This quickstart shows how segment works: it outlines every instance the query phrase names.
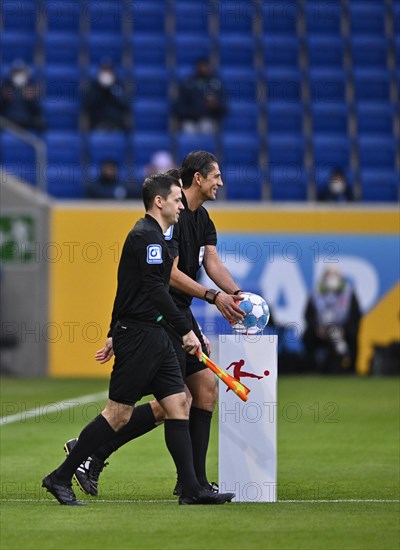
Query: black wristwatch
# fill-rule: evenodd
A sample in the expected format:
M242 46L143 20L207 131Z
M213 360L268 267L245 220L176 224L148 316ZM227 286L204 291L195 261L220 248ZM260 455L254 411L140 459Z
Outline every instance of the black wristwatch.
M204 298L207 302L211 304L215 304L216 297L220 294L221 291L213 289L210 289L205 292Z
M244 292L240 289L239 289L235 291L234 290L233 295L237 295L236 296L242 292Z

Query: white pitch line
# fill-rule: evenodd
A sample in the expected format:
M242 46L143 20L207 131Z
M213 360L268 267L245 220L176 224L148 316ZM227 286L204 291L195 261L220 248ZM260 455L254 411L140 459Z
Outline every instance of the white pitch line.
M62 401L56 403L52 403L48 405L22 411L18 413L7 416L7 415L0 418L0 426L20 421L24 421L41 416L44 413L49 414L63 410L73 408L73 407L97 401L106 397L108 392L106 391L84 395L79 397Z
M330 500L326 499L327 500L279 500L278 503L353 503L351 502L360 503L364 502L369 503L400 503L400 500L378 499L334 499Z
M274 504L297 503L308 503L312 504L317 503L396 503L400 503L400 500L378 499L336 499L334 500L280 500L276 502L266 503L249 503L252 504ZM127 503L131 504L150 503L176 503L177 500L168 499L150 500L152 499L136 500L128 500L95 499L83 501L90 504L105 503ZM34 502L57 503L53 500L49 499L11 499L0 499L1 503L10 502ZM241 504L238 502L233 502L230 504Z

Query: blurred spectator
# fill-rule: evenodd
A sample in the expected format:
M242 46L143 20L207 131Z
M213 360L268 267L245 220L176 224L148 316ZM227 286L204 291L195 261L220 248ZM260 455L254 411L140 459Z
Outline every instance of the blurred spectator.
M163 173L176 167L171 154L169 152L160 150L154 153L151 158L150 162L145 168L145 178L156 173Z
M1 89L0 113L6 118L25 129L41 131L45 129L45 124L39 100L39 89L37 85L31 77L30 70L28 66L21 60L15 60L11 66L8 78L4 82Z
M84 94L83 105L84 125L85 129L95 130L119 130L128 131L131 126L131 111L128 94L122 83L117 80L117 75L111 62L107 61L103 61L99 67L96 79L90 82L88 88Z
M354 372L357 353L357 342L361 313L358 301L351 285L337 269L330 268L324 272L309 300L305 311L306 327L304 335L304 343L309 360L313 368L325 373Z
M352 190L348 184L345 177L343 173L340 169L334 169L329 178L328 185L319 192L318 199L319 201L330 202L349 202L353 201L353 195Z
M218 130L220 122L226 112L225 94L221 80L216 76L212 72L209 61L202 59L197 62L194 74L181 84L177 100L173 110L173 113L180 122L182 131L188 133L214 133Z
M120 180L119 169L117 164L111 160L106 160L101 163L99 177L86 183L86 193L88 198L99 199L111 199L122 200L128 197L128 189Z

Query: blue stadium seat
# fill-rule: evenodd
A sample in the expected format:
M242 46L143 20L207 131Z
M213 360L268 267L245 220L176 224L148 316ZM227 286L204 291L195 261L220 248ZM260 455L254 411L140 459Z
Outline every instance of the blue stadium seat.
M253 29L253 22L257 17L261 18L261 11L256 8L255 2L249 2L246 0L226 0L218 3L219 29L219 34L222 35L226 33L243 33L251 36Z
M354 36L351 40L351 47L353 64L353 68L363 67L368 68L372 68L377 67L386 68L388 63L388 42L385 37L365 36Z
M182 67L187 66L190 72L192 72L195 64L201 58L209 59L212 46L212 41L208 36L202 35L197 35L186 33L181 33L175 37L175 42L176 62L178 67Z
M140 131L134 133L132 137L134 158L134 162L136 166L144 165L148 164L151 158L154 153L161 150L166 151L171 151L171 140L169 134L162 132L138 132Z
M254 66L255 46L255 42L252 36L245 34L231 34L220 36L218 40L220 51L220 64L224 67L238 67L251 68Z
M350 2L348 8L349 8L350 22L350 29L353 36L357 34L364 34L384 36L385 32L385 3L380 0L369 0L366 2Z
M291 133L295 135L303 135L303 105L300 103L274 102L267 103L267 118L268 134L287 134Z
M35 32L39 11L37 8L37 2L26 0L21 0L15 1L6 1L2 2L3 31L25 31L31 33Z
M258 87L258 74L256 70L248 67L221 67L220 76L224 86L227 95L228 103L232 102L239 103L257 103L260 96L260 91Z
M271 191L271 199L274 201L303 201L307 200L307 174L304 168L301 166L291 164L289 165L283 165L282 164L272 166L269 171L269 179Z
M81 93L80 89L81 75L80 69L76 65L54 64L46 64L44 68L44 75L46 86L46 98L53 101L65 100L75 104L80 101L80 97Z
M394 138L385 136L367 135L360 135L358 141L360 166L362 170L368 168L374 169L379 168L383 169L394 170L395 166L395 159L396 151Z
M309 74L311 89L311 95L312 101L327 102L344 102L346 98L346 89L345 85L346 79L344 70L336 69L326 69L321 68L317 69L310 69Z
M47 99L43 100L42 105L44 113L44 117L46 121L47 130L77 130L78 128L79 111L80 107L78 102L73 102L68 99L56 98L58 99Z
M222 137L223 157L224 164L229 164L231 165L236 163L245 165L247 168L252 167L257 167L259 162L259 154L260 144L258 136L253 133L248 133L237 132L233 133L224 133Z
M121 34L117 34L91 33L88 37L88 42L89 60L90 64L98 64L105 59L111 60L116 65L120 65L122 61L124 42Z
M136 68L144 67L145 68L153 68L156 72L159 68L161 69L165 68L167 61L167 56L168 42L165 37L151 34L137 34L133 36L132 41L133 63Z
M334 34L338 36L341 34L341 25L342 7L341 2L331 1L327 2L323 2L319 0L307 0L305 7L306 9L306 22L308 35L313 34Z
M168 47L167 39L163 36L152 34L137 33L133 35L132 42L134 66L137 67L152 68L155 72L159 68L163 69L166 65L167 55L167 45Z
M128 144L126 135L121 132L93 131L88 136L88 146L89 158L91 163L99 164L105 160L112 160L120 164L124 163L126 158Z
M330 68L335 68L342 69L344 66L344 40L339 36L330 36L310 35L307 39L309 62L310 68L323 67L327 69Z
M257 166L249 166L245 164L233 164L223 165L221 168L222 176L227 200L256 200L258 201L262 199L263 173L261 169Z
M388 103L364 103L360 102L355 105L356 110L358 129L359 134L377 134L389 136L393 136L394 130L394 108Z
M83 182L84 180L84 174L80 165L75 163L61 163L63 164L50 165L46 171L47 177L47 190L49 194L56 198L63 199L78 199L83 198L84 194Z
M400 59L400 29L397 35L395 37L395 54L398 60ZM400 27L400 23L399 22L399 27ZM400 14L399 17L400 19Z
M53 164L58 166L74 164L79 164L81 160L82 146L82 140L80 134L76 132L66 131L49 131L46 133L45 140L47 145L48 163Z
M399 200L399 188L400 174L394 170L390 170L372 169L361 170L360 176L362 191L362 201L383 202L394 202Z
M289 165L299 170L303 168L305 145L303 136L290 134L282 135L268 135L267 141L268 147L269 163L271 168L277 165Z
M90 0L85 8L85 15L89 22L90 33L102 33L105 35L109 33L114 34L120 34L122 30L122 23L124 2Z
M78 33L64 32L52 32L46 34L44 38L45 52L46 63L62 63L66 64L77 65L78 63L80 51L82 44L80 36Z
M216 153L216 139L214 135L189 134L185 133L179 133L177 137L177 150L178 162L180 163L186 155L192 151L197 150L208 151L214 154Z
M161 35L165 35L165 30L167 11L167 2L164 0L153 1L155 0L146 0L145 2L141 1L137 2L129 2L129 16L132 22L132 29L134 34L137 32L147 32Z
M267 68L272 67L276 67L283 66L281 67L296 69L299 65L299 48L300 43L296 36L292 37L284 35L272 34L274 35L265 35L263 39L264 57L264 61Z
M155 71L154 68L141 67L133 69L132 73L134 85L134 94L136 99L158 99L167 100L168 94L168 90L169 74L167 70L160 68Z
M324 133L346 135L348 131L348 121L349 109L347 103L325 103L315 102L311 104L313 132L321 134Z
M393 3L393 10L394 26L395 36L400 37L400 2L395 2L397 3Z
M263 31L264 35L267 35L275 33L282 33L292 37L296 36L297 32L297 22L300 12L298 4L296 0L287 1L283 2L285 3L267 0L262 2L263 20Z
M314 165L319 166L328 166L332 168L338 167L345 171L347 170L350 164L350 140L346 135L330 134L313 134Z
M82 9L82 2L79 0L70 0L67 2L63 1L45 0L43 8L47 16L47 30L52 31L73 32L77 33L80 29L80 20Z
M267 88L267 98L268 102L276 102L297 103L301 102L302 95L301 90L301 85L302 77L299 70L281 69L273 68L275 69L265 69L264 76Z
M182 33L187 33L197 35L207 36L209 32L209 18L212 12L212 6L207 2L187 2L187 0L175 0L176 37L178 38ZM196 47L196 40L193 40L193 47Z
M23 142L13 135L6 131L2 131L0 134L0 158L2 163L18 165L18 164L31 165L35 164L35 151L33 147Z
M27 31L3 31L0 35L0 50L2 54L2 64L11 64L16 59L21 59L28 64L32 64L33 63L36 46L36 35Z
M247 133L251 132L257 134L258 128L259 107L257 103L253 102L249 102L237 101L239 102L230 101L227 114L223 121L223 131L228 132L238 132L242 131Z
M388 70L380 69L355 69L353 73L355 93L355 98L356 102L361 101L375 101L390 102L390 74Z
M135 130L140 131L169 132L168 131L169 105L167 101L163 100L136 99L132 102L133 118L135 126Z

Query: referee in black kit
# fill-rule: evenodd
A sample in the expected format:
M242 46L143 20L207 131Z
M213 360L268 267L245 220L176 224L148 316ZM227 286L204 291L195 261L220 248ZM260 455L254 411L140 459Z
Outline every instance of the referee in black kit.
M202 205L207 200L215 200L218 190L223 184L217 158L210 153L203 151L194 151L184 159L179 173L183 184L182 201L185 207L180 216L178 224L169 228L165 233L165 238L174 259L171 275L171 283L170 293L175 303L200 341L204 352L210 354L209 345L191 311L190 307L193 297L198 297L216 305L224 317L229 320L241 320L244 312L236 305L240 291L229 272L223 264L216 250L217 238L216 229L207 211ZM198 481L204 487L218 491L216 484L209 483L206 473L206 458L209 442L212 414L217 401L218 391L215 375L193 356L185 352L175 335L169 332L170 337L181 366L183 378L186 382L190 407L189 425L195 470ZM99 477L106 463L106 459L115 451L126 443L155 428L165 417L164 411L156 400L137 407L128 424L111 440L81 464L75 473L75 478L78 484L85 493L97 496ZM203 263L209 276L223 292L207 288L196 282L197 274ZM96 355L97 360L104 363L111 359L113 352L113 339L109 338L104 346ZM182 487L178 471L178 480L173 494L182 495ZM68 454L78 439L71 439L64 446ZM168 171L178 177L178 171Z
M198 352L201 345L190 324L175 305L168 291L168 287L173 260L163 234L170 226L176 224L183 209L181 187L177 180L165 174L157 174L146 179L143 186L143 200L147 215L138 221L125 241L118 269L118 285L112 319L112 335L115 360L109 386L109 398L104 410L82 430L77 442L63 463L43 479L42 484L62 505L81 505L72 489L71 481L75 471L84 459L112 438L135 414L134 405L144 394L153 393L164 412L165 439L167 447L175 463L183 491L179 499L179 504L222 504L235 498L233 493L215 493L199 484L195 472L189 430L189 414L180 367L169 337L156 320L160 312L172 324L182 337L184 350L191 354Z

